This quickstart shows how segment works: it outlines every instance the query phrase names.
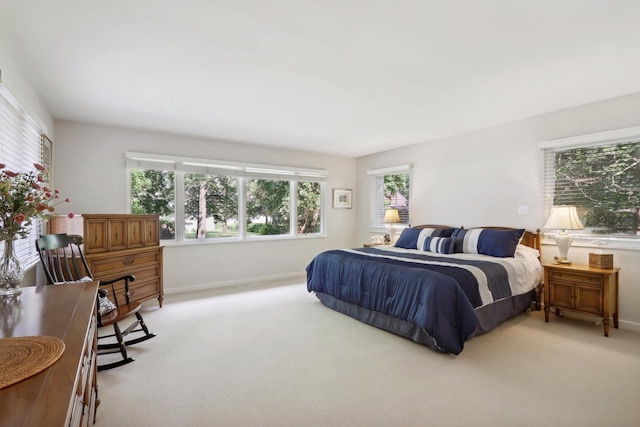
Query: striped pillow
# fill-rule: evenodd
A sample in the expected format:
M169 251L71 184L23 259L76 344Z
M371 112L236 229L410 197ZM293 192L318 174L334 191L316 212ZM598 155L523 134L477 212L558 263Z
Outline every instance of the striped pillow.
M454 253L455 243L456 239L452 237L427 237L424 241L423 250L429 252L433 252L443 254L450 254Z
M396 242L394 246L407 249L422 249L424 246L424 240L428 237L450 237L455 229L453 228L405 228Z
M454 230L453 228L422 228L419 235L417 241L416 249L424 250L425 239L429 237L451 237Z

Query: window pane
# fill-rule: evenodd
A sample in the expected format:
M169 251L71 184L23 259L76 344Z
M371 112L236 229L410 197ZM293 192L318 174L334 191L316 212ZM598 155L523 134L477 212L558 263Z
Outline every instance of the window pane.
M604 146L580 148L556 152L553 160L554 178L553 205L576 205L581 219L592 234L626 234L639 235L640 193L640 142L633 142Z
M409 205L410 183L410 172L376 176L374 180L375 192L375 210L373 220L374 227L384 227L383 221L385 210L390 208L394 208L398 210L402 224L409 225Z
M238 228L238 178L225 176L185 173L185 239L192 239L237 237L239 233Z
M385 209L390 208L394 208L398 210L402 224L409 224L409 173L399 173L401 174L385 175L384 180L385 204Z
M321 233L321 213L320 209L321 197L321 184L318 182L303 182L297 182L297 233L302 234Z
M168 171L131 169L131 210L133 214L158 214L160 217L160 236L161 240L175 240L175 181L174 172Z
M268 235L290 234L290 210L289 206L290 200L290 181L258 179L247 179L246 184L246 192L247 236Z

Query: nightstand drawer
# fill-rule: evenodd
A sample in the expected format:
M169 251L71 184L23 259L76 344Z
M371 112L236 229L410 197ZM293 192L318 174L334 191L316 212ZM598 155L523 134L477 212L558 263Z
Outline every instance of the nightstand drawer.
M585 274L567 271L549 270L549 276L550 280L559 280L563 281L596 286L601 286L603 282L601 281L603 280L601 275Z

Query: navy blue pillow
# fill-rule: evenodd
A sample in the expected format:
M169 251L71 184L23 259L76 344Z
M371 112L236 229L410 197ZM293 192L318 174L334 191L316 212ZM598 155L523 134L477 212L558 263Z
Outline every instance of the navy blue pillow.
M438 228L440 229L436 229L432 232L431 237L451 237L455 229L453 228Z
M408 249L417 249L417 243L418 237L422 229L412 228L405 228L396 242L394 246L396 247Z
M452 237L427 237L425 240L423 250L425 251L438 253L443 254L450 254L454 253L455 243L456 239Z
M478 240L477 247L478 253L498 257L514 257L516 248L525 230L523 229L503 230L483 229Z
M467 231L466 229L456 228L453 230L452 237L455 237L454 253L463 253L464 251L463 252L464 237Z

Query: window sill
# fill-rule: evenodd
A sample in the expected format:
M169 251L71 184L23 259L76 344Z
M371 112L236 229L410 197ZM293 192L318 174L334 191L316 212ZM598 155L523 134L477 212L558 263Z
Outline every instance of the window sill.
M572 235L573 239L571 246L574 247L582 247L598 249L606 252L608 250L627 250L640 251L640 238L628 237L607 237L595 235ZM541 242L544 245L556 245L553 234L548 235L544 235Z
M178 242L173 240L161 240L160 244L167 247L190 246L228 244L238 244L274 241L299 240L304 240L325 238L328 236L322 232L318 234L302 235L282 235L262 236L239 238L232 237L213 239L189 239Z

